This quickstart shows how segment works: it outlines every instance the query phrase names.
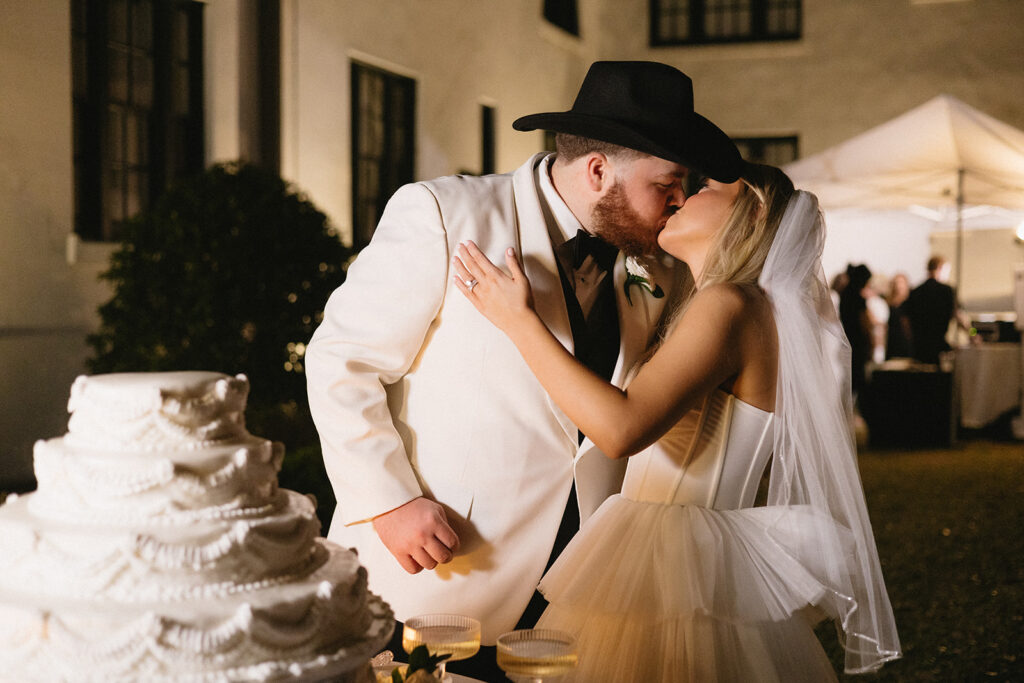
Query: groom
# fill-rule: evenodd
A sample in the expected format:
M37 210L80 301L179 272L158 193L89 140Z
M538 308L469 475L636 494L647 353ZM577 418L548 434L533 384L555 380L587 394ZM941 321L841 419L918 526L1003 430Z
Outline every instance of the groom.
M624 464L605 459L550 400L509 341L454 290L450 261L459 242L473 239L492 261L501 263L505 248L515 246L532 285L537 312L562 343L600 374L620 385L648 344L683 274L658 258L646 258L646 272L627 273L626 257L657 254L657 233L684 200L682 182L689 168L726 182L737 179L741 157L725 133L693 111L691 79L671 66L648 62L597 62L589 69L571 111L524 116L513 123L515 130L543 129L558 132L556 155L537 154L512 174L477 177L454 176L408 185L398 190L387 205L372 240L349 268L346 282L333 293L306 353L309 399L338 503L328 536L332 541L357 548L372 588L390 603L400 621L418 614L443 612L469 615L481 620L485 646L506 630L532 625L544 603L530 598L550 559L607 496L619 490ZM449 668L491 680L494 654L477 655L492 670Z

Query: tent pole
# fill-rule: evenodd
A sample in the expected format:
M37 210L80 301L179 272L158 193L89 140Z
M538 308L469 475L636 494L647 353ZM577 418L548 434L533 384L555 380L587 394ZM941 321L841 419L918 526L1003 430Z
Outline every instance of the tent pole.
M957 236L956 243L956 283L958 301L962 295L963 282L962 277L963 249L964 237L962 212L963 214L964 196L964 168L960 167L957 171L956 219Z

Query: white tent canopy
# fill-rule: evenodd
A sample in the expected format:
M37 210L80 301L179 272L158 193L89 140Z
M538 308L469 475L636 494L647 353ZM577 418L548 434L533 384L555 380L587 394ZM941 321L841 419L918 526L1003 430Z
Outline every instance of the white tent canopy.
M873 228L872 238L898 230L900 222L912 231L918 244L925 226L958 230L955 282L962 283L961 273L964 224L1009 227L1024 218L1024 132L969 106L950 95L940 95L906 113L817 154L788 164L784 169L798 187L815 193L829 217L830 235L837 229L845 230L857 222ZM867 250L888 249L888 244L865 244ZM893 236L895 242L910 236ZM902 212L903 221L893 219Z
M959 197L964 205L985 205L1024 210L1024 132L989 116L948 95L939 95L921 106L820 153L789 164L785 169L798 187L816 193L823 207L904 208L914 205L931 208L955 206Z

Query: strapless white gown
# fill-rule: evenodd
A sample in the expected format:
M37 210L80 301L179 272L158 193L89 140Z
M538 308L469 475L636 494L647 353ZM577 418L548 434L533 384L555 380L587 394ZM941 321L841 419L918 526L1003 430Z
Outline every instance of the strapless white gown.
M773 446L773 416L718 390L653 445L630 459L621 493L607 499L586 523L542 580L539 588L551 603L536 627L561 629L577 635L579 666L568 680L617 683L814 682L838 680L811 626L822 614L812 607L829 591L805 552L817 524L832 523L816 517L805 507L751 507Z

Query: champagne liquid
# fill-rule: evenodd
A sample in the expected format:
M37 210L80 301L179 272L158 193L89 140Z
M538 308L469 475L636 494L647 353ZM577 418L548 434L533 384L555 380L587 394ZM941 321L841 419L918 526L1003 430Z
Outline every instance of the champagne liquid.
M382 669L375 669L375 683L393 683L392 671L396 670L400 672L404 681L407 671L407 665L402 664L388 666Z
M406 626L403 632L403 648L407 653L421 645L425 645L430 653L434 655L450 654L451 656L447 661L456 661L469 658L478 652L480 645L480 634L470 632L465 628L450 626L428 626L415 629Z
M540 677L554 677L561 676L571 671L577 665L577 655L573 653L565 653L565 644L560 642L540 641L516 643L512 652L499 648L496 653L497 664L507 674Z

